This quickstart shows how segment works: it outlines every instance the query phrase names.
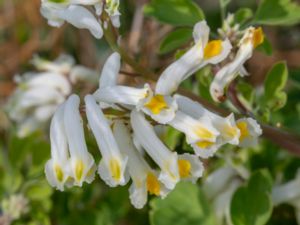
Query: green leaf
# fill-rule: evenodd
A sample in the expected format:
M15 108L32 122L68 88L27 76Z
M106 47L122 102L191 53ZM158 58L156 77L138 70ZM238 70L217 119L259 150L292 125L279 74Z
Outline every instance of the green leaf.
M204 19L204 15L201 9L196 3L191 0L152 0L149 4L145 6L144 11L146 15L150 16L155 18L161 22L170 24L178 26L192 26L199 21Z
M40 181L30 184L28 184L28 187L27 187L25 192L27 197L32 200L41 200L46 199L51 196L51 195L53 191L52 187L45 181Z
M292 25L296 24L300 22L300 6L294 2L290 0L262 0L259 6L255 16L255 22L259 24L270 25Z
M270 195L272 187L272 180L270 174L265 170L260 170L252 175L246 187L240 187L234 194L231 202L231 206L230 210L231 214L231 218L234 225L262 225L266 224L270 217L272 213L272 204Z
M209 205L200 190L196 185L189 183L179 183L173 191L164 199L155 198L151 201L150 222L153 225L181 225L185 224L192 225L198 225L200 224L211 225L215 224Z
M287 66L285 62L277 62L268 73L266 79L264 83L264 105L273 110L273 111L277 110L281 108L285 105L287 99L287 95L286 94L283 90L286 84L288 77L288 70Z
M253 17L253 13L251 9L249 8L242 8L238 10L234 15L234 19L236 23L242 24L246 22Z
M184 44L188 42L192 37L192 31L194 31L190 28L180 28L168 34L163 40L160 45L159 53L162 54L168 53L180 47Z
M252 104L252 103L254 99L254 90L252 86L248 83L242 81L238 83L237 88L238 92L244 100L245 100L249 103Z
M179 143L183 135L184 134L180 132L172 127L168 126L163 138L164 143L166 144L169 149L174 150L175 150L175 148Z

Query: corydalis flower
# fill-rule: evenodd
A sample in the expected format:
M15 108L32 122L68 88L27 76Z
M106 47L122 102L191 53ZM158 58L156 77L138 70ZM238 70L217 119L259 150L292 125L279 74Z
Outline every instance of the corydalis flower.
M139 111L141 111L148 115L153 119L160 123L165 124L170 121L175 117L175 113L177 109L177 105L175 100L171 96L163 95L157 95L153 92L148 84L145 84L143 88L138 88L120 85L116 85L116 82L120 67L120 57L118 53L113 53L109 58L105 64L101 75L99 84L99 88L94 94L95 99L100 103L101 107L106 107L107 105L112 106L116 104L120 104L126 107L131 109L135 108Z
M51 151L51 159L46 163L45 167L45 171L46 177L51 186L55 187L61 191L64 191L64 186L67 180L70 176L70 170L69 155L67 138L65 133L64 122L64 110L65 104L59 106L54 115L52 119L50 129Z
M209 41L209 34L210 30L207 25L206 21L201 21L194 26L194 30L193 34L195 43L195 45L189 50L179 59L166 68L160 77L157 83L155 91L157 94L164 95L169 95L175 91L176 91L181 82L200 69L209 64L216 64L222 61L227 57L230 52L232 47L230 43L227 39L223 41L221 40L215 40Z
M41 58L37 56L33 58L32 63L37 69L43 72L30 72L26 73L21 76L16 76L15 79L17 82L17 87L7 103L6 108L9 113L9 117L16 123L19 137L25 137L36 131L42 130L48 126L51 118L59 104L63 103L71 92L72 86L80 81L87 82L94 82L99 78L96 72L80 65L74 65L75 63L74 59L70 56L66 55L62 55L52 62Z
M152 169L145 160L138 150L134 147L129 130L126 126L122 121L117 121L113 123L113 129L114 135L116 139L120 149L124 155L128 156L128 169L130 176L132 180L132 183L129 189L131 203L137 208L142 208L146 204L147 200L147 193L157 196L165 197L169 191L162 182L158 180L158 172Z
M97 0L90 0L86 1L80 0L64 0L60 1L48 0L42 0L41 13L48 21L49 25L57 27L61 26L65 21L80 29L88 29L92 34L96 38L100 39L103 35L103 31L101 22L97 18L103 13L103 8L108 15L112 22L115 27L120 27L120 22L119 20L120 14L118 10L119 6L119 0L111 0L107 1ZM83 6L94 6L95 10L94 14Z
M46 163L45 172L47 179L51 185L62 191L64 190L64 185L66 184L70 186L73 185L82 186L83 181L90 183L94 180L95 166L93 156L88 151L86 146L81 118L78 110L79 104L79 97L72 94L66 102L58 107L53 117L50 128L51 152L51 159Z
M229 63L220 69L217 73L210 87L210 93L212 97L215 101L223 101L225 96L225 89L235 78L239 73L242 77L247 74L244 70L244 64L252 55L254 49L264 41L264 35L262 30L259 26L259 28L250 27L245 31L244 35L239 44L239 49L233 61Z
M100 177L110 186L114 187L118 185L125 185L127 181L125 178L125 170L127 162L127 157L123 157L120 151L116 141L114 137L108 121L105 117L100 107L95 100L90 94L85 97L87 120L88 118L89 125L95 137L100 150L102 155L102 159L100 162L98 170Z
M79 97L73 94L68 99L65 104L64 115L64 121L66 136L67 136L70 155L71 174L74 179L74 184L80 186L85 180L88 184L92 182L94 178L94 174L96 169L92 155L88 152L85 140L82 119L80 115L79 108L80 101Z
M54 113L58 105L62 103L71 91L71 86L66 77L58 73L48 72L41 73L28 73L23 76L18 83L17 88L10 98L6 106L10 118L17 124L18 136L21 137L25 137L38 130L45 127Z
M146 120L143 114L134 110L131 113L131 123L135 136L138 141L146 151L150 157L154 160L161 170L161 172L158 179L169 189L173 189L178 181L179 181L180 177L178 169L178 157L176 152L171 152L160 140L156 135L154 130L150 123Z

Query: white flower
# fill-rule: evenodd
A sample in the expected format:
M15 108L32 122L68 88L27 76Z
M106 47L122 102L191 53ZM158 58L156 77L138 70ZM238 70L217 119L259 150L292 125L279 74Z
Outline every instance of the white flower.
M175 118L168 124L176 129L186 134L187 143L191 145L197 155L203 158L207 158L212 156L219 147L221 145L217 141L220 134L218 130L212 125L212 120L209 116L205 115L201 116L199 119L195 119L179 110L177 110Z
M243 118L238 120L237 120L236 124L240 131L239 144L239 146L244 147L249 147L257 145L258 139L258 137L262 134L262 130L260 126L257 122L257 121L251 118Z
M148 154L160 168L162 172L160 174L158 179L169 189L173 189L180 178L178 168L178 158L176 152L171 152L161 141L156 135L153 128L145 118L143 114L134 110L131 113L131 124L136 138L140 144L141 144Z
M69 73L72 67L75 63L75 61L73 57L68 55L62 54L57 59L53 61L49 61L40 57L36 55L35 55L31 61L32 64L39 70L51 72L55 73L64 74Z
M88 95L85 97L86 111L87 117L89 125L95 137L100 151L102 155L98 170L100 176L109 186L114 187L118 185L125 185L127 181L124 174L127 162L127 157L123 157L120 151L116 141L114 137L109 123L101 110L100 106L96 102L92 95Z
M128 156L128 168L132 183L129 189L131 203L137 208L143 208L147 201L147 193L152 194L158 196L165 197L169 191L158 179L158 173L152 169L150 167L143 157L134 146L128 129L122 121L117 121L113 123L113 131L119 147L123 154Z
M66 136L67 136L70 155L71 171L72 176L74 179L74 185L82 186L83 181L90 183L93 181L96 168L92 155L88 152L85 140L82 120L80 115L79 108L80 101L79 97L73 94L68 99L65 104L64 115L64 121Z
M27 90L25 89L30 89L44 87L50 88L54 90L56 89L58 91L66 96L71 93L71 86L69 82L65 76L61 74L53 72L43 72L41 73L37 73L31 76L23 82L20 82L19 85L20 85L22 89Z
M8 109L11 113L9 117L18 122L19 122L24 119L25 119L27 114L33 107L37 107L42 105L51 104L55 104L57 105L61 103L65 100L65 97L58 91L52 88L40 86L24 91L18 90L16 92L11 98L8 104Z
M181 155L178 155L178 165L179 173L181 180L192 181L190 182L196 183L196 182L203 174L204 168L202 163L197 156L187 153L185 153Z
M100 39L103 35L102 23L104 28L108 27L107 26L107 21L100 21L100 17L104 10L107 14L111 21L114 27L118 28L120 27L120 23L119 0L86 0L88 1L80 0L65 0L59 1L46 0L42 0L41 9L41 14L48 20L48 24L52 26L57 27L61 26L65 21L80 29L88 29L92 33L94 37ZM85 8L87 6L94 6L94 14L89 9Z
M110 86L115 86L117 83L117 81L121 65L121 58L119 53L115 52L109 56L104 65L100 76L99 83L99 89L101 89Z
M221 139L217 141L218 143L223 144L229 143L234 145L238 145L239 143L240 131L236 125L235 119L234 118L234 114L230 114L229 116L225 118L218 115L208 110L200 104L184 96L180 95L175 95L175 98L181 111L191 116L196 119L199 119L204 116L208 116L211 120L214 127L220 132L220 136L217 138Z
M113 83L116 79L117 70L108 71L111 76L112 81L105 81L108 74L104 76L104 72L110 69L110 64L115 65L118 57L114 57L113 59L108 61L103 70L103 77L104 82L100 80L100 88L93 94L97 101L103 104L102 102L110 104L120 104L126 107L135 107L138 111L142 111L156 121L160 123L165 124L172 120L175 116L175 113L177 109L177 105L175 100L170 96L158 95L154 94L149 85L145 84L144 88L137 88L125 86L117 85L113 85Z
M291 205L295 207L296 218L299 225L300 223L300 188L299 190L300 184L300 170L298 170L296 177L292 180L286 183L274 186L272 192L272 201L275 206L280 205L278 204L286 203Z
M88 29L95 38L100 39L103 35L103 31L101 25L92 13L87 9L82 6L76 5L72 5L65 7L55 4L47 2L42 2L41 13L44 17L48 19L49 25L58 27L62 25L65 21L80 29Z
M245 75L245 71L243 66L246 61L251 57L255 48L263 42L264 38L263 32L261 28L250 27L246 30L244 35L239 44L239 49L233 61L224 66L221 70L218 71L210 87L210 93L213 99L218 102L223 100L225 95L224 90L240 72L241 76Z
M64 122L64 110L65 104L61 104L57 109L52 119L50 129L51 153L51 159L46 163L45 167L45 171L46 177L50 185L57 188L58 190L63 191L64 189L64 185L71 175L70 172L70 164L68 146L68 142L65 131Z
M275 186L272 191L272 202L275 204L273 205L278 205L284 203L290 203L297 199L300 199L300 188L299 190L300 184L300 171L299 169L295 179L292 180L286 183L278 185Z
M203 185L203 190L206 196L213 206L214 210L216 214L217 224L224 224L224 218L227 224L232 224L230 214L230 206L232 197L234 193L237 189L242 183L238 177L235 177L239 174L232 168L230 167L224 167L215 171L206 178Z
M227 39L223 41L219 40L208 41L209 35L210 30L205 21L201 21L194 26L194 37L195 45L188 51L178 60L165 69L165 70L160 77L157 83L155 93L163 95L169 95L175 91L176 91L181 82L200 69L209 64L216 64L222 61L227 57L230 52L232 47L230 43Z
M98 82L99 76L97 72L84 66L79 65L75 65L70 72L69 76L70 80L73 84L83 81L85 82L96 83Z

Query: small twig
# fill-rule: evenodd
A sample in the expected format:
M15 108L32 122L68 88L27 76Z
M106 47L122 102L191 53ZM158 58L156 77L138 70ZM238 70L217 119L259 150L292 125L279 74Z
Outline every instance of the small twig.
M229 85L228 92L228 96L230 100L233 104L239 111L241 113L245 115L249 115L248 109L244 106L242 102L239 100L236 89L236 82L234 81Z

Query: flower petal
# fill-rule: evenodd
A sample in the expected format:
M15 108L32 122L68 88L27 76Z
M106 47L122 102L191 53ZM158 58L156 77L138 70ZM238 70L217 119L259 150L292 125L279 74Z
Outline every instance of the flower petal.
M116 141L109 124L102 111L100 107L95 100L90 94L85 97L86 111L87 117L89 125L95 137L100 151L103 157L99 165L98 171L100 176L108 185L113 187L119 185L126 185L126 180L124 175L127 162L127 157L123 157L120 151Z
M134 110L131 113L131 124L134 132L138 140L152 159L158 164L162 171L158 179L169 189L173 189L178 181L179 181L179 177L177 161L177 155L175 152L173 153L164 145L156 135L153 128L145 118L142 114Z

